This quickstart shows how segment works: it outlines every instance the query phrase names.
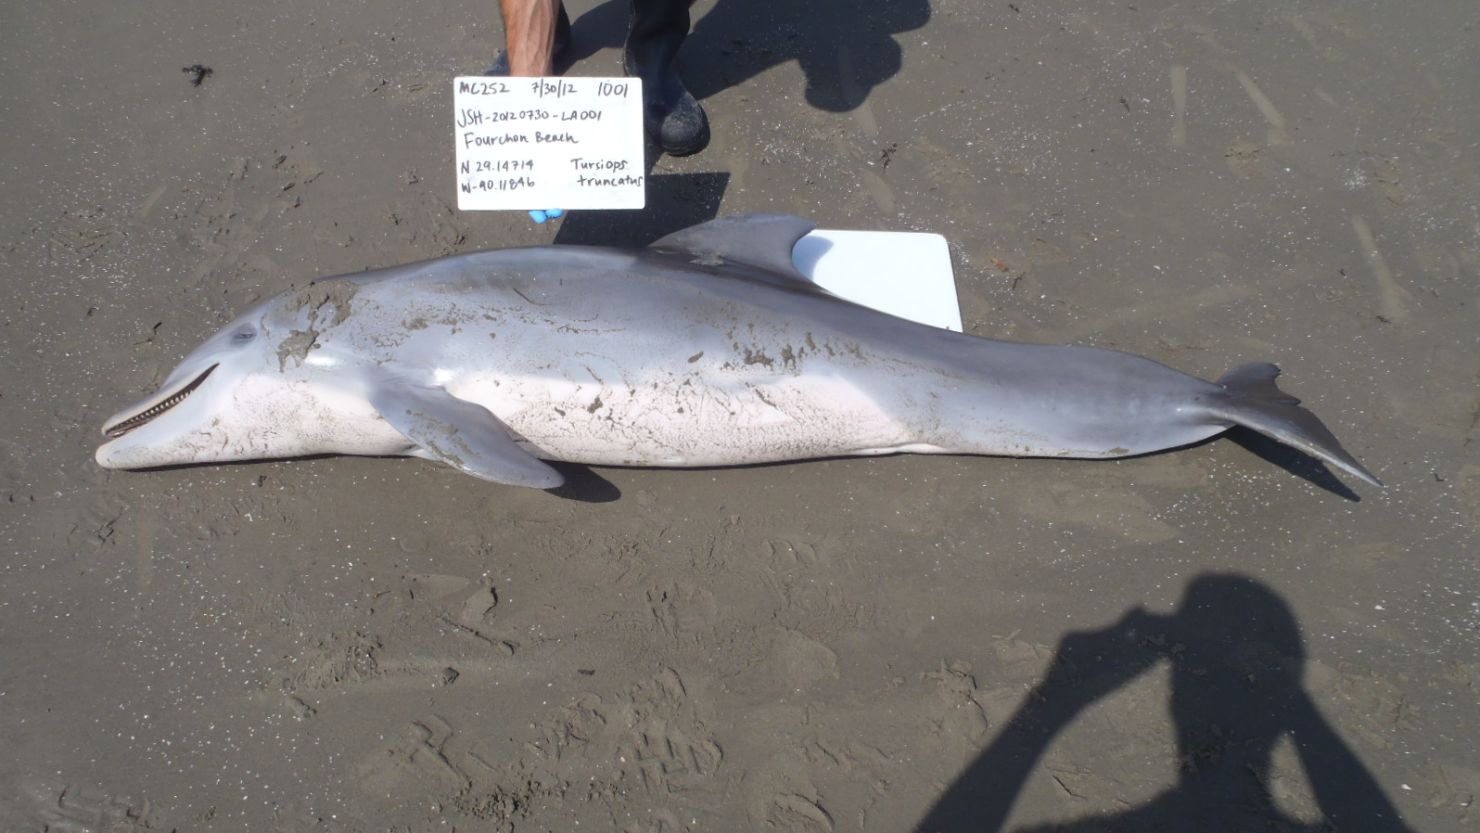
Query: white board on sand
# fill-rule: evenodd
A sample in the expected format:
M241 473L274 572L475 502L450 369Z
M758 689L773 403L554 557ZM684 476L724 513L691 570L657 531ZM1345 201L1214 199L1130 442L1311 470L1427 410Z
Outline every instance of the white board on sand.
M949 252L945 238L937 234L818 229L799 240L793 251L793 260L799 271L833 294L859 304L909 320L958 332L962 331L962 321Z

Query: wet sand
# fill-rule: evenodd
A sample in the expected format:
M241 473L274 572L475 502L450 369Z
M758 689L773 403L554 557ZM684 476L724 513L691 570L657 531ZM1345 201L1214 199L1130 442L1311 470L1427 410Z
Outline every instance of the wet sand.
M0 9L0 272L6 281L0 407L0 829L33 831L834 830L1209 829L1461 830L1477 822L1480 726L1480 156L1480 9L1462 0L1412 4L1131 4L923 2L700 2L684 65L713 120L714 143L703 155L657 163L648 213L569 216L560 229L454 209L449 78L486 67L502 41L492 3L74 2ZM949 237L969 333L1127 349L1208 378L1242 362L1266 360L1388 488L1350 484L1301 455L1241 433L1178 452L1116 462L897 457L703 471L569 470L577 485L561 495L494 486L423 461L341 458L130 473L101 471L91 458L106 416L154 388L182 355L248 303L310 278L463 251L548 241L641 243L716 211L808 214L824 227L934 231ZM624 8L575 1L577 74L616 74Z

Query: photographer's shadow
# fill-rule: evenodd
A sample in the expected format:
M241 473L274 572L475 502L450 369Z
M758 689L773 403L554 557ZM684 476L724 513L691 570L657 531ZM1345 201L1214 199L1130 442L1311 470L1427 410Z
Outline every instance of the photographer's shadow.
M1052 740L1088 707L1164 660L1172 670L1171 714L1177 731L1178 783L1137 808L1017 830L1067 833L1169 831L1326 831L1337 829L1390 833L1408 830L1371 775L1322 716L1301 683L1305 654L1297 623L1288 606L1263 583L1237 575L1211 574L1195 578L1177 612L1163 617L1135 608L1115 624L1101 630L1066 635L1044 677L988 747L948 789L917 827L918 833L955 833L1002 830L1016 797ZM1270 792L1274 744L1284 735L1293 741L1322 818L1314 824L1291 817L1276 805Z

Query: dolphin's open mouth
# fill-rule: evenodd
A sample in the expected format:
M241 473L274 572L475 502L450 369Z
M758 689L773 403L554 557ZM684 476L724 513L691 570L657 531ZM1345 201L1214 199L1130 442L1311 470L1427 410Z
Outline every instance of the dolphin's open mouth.
M139 413L104 428L103 433L111 439L119 437L149 422L180 403L202 384L205 380L219 365L213 364L189 383Z

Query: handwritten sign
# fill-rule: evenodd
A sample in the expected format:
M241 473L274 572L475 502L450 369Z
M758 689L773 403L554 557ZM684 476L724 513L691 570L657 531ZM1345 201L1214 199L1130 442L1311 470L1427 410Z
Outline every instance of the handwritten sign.
M633 78L597 78L459 77L454 79L456 174L458 205L460 210L571 209L628 209L645 207L645 178L641 80Z

